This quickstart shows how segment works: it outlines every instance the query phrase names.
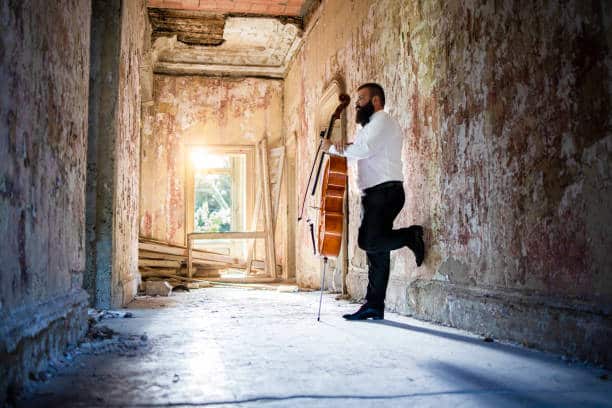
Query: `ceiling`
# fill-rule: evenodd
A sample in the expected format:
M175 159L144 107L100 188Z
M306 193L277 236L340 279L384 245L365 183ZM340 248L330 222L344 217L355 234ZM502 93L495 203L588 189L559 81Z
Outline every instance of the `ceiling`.
M269 15L302 16L303 8L305 4L310 2L303 0L148 0L148 6L156 8L164 8L188 10L196 10L219 13L243 13Z
M152 37L153 42L154 68L155 73L178 74L189 74L223 76L255 76L275 78L283 78L289 63L301 43L303 17L316 1L312 0L148 0L149 16L153 30Z

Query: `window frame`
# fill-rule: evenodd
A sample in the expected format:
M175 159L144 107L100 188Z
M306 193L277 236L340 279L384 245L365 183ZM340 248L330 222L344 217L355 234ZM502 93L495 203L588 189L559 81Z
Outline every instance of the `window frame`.
M256 154L256 145L220 145L198 144L189 144L185 146L185 207L185 231L184 242L187 242L187 234L194 232L194 226L195 196L194 187L196 170L191 161L190 155L192 150L197 149L204 149L211 154L244 154L246 157L244 186L246 190L245 203L245 230L251 222L254 203L256 172L255 166ZM232 187L234 189L234 181Z

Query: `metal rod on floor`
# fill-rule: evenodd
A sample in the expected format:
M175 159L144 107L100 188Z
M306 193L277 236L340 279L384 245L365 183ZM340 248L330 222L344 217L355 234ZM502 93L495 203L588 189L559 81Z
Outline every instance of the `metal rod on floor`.
M320 316L322 300L322 296L324 287L325 275L328 258L324 256L324 263L320 289L320 297L317 321L320 321Z

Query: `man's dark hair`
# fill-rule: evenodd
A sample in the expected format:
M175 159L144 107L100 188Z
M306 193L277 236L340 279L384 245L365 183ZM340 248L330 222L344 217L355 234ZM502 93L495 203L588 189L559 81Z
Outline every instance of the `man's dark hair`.
M357 89L360 90L366 88L369 90L371 97L378 96L380 99L383 107L385 104L385 97L383 87L376 83L367 83L362 85Z

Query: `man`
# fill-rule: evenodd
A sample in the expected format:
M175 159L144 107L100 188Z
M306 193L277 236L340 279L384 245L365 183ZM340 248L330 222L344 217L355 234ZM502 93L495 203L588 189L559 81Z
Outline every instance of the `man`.
M373 83L366 83L358 88L358 97L356 105L356 122L362 126L352 144L337 143L332 146L327 140L323 147L331 153L358 160L358 185L361 191L362 216L357 245L366 252L368 263L368 284L365 304L356 313L343 315L346 320L384 319L384 304L390 269L390 251L407 246L414 252L417 266L422 264L425 253L423 239L423 228L417 225L393 230L393 222L405 203L401 157L403 137L399 124L383 110L385 103L384 91L380 85Z

